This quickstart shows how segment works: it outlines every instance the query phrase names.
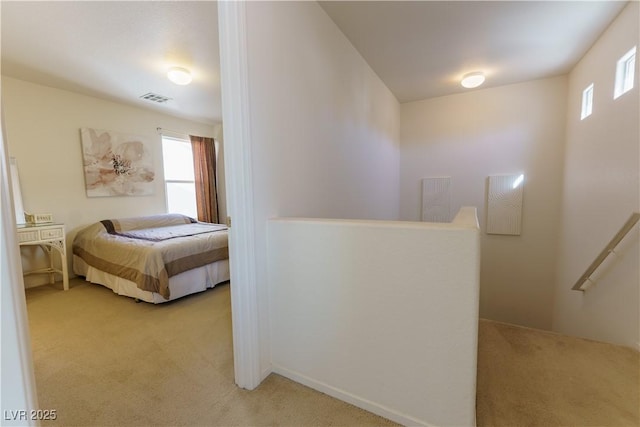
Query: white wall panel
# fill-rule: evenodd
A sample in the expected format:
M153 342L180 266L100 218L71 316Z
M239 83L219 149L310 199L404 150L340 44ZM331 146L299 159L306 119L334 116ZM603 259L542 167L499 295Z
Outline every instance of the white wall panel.
M514 235L520 235L521 231L523 196L523 175L495 175L488 177L487 206L487 222L486 233L491 234Z
M422 179L422 221L429 222L449 222L451 218L450 206L451 202L451 177L431 177Z

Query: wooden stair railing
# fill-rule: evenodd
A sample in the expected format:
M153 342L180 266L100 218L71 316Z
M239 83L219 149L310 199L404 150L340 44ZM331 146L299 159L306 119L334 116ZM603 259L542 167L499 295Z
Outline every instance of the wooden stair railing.
M590 280L590 277L594 272L615 248L626 235L636 224L640 219L640 212L634 212L610 242L605 247L574 285L571 289L584 292L583 285L585 282Z

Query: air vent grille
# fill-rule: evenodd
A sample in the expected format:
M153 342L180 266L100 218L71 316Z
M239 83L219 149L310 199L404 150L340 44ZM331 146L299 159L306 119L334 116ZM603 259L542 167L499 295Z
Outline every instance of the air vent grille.
M171 100L172 99L161 95L160 95L152 93L148 93L141 96L139 97L142 99L157 103L165 103Z

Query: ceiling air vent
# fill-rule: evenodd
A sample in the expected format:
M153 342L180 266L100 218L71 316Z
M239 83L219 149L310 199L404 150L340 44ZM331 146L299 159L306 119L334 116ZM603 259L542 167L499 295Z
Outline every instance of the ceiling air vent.
M161 95L160 95L152 93L148 93L141 96L139 97L142 99L161 104L170 100L172 99Z

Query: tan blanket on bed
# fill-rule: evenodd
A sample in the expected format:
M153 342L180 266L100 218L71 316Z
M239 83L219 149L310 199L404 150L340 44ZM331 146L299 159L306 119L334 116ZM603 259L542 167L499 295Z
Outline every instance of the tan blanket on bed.
M103 224L99 222L79 231L73 242L73 253L84 260L90 266L133 282L142 290L156 292L169 300L170 294L168 284L169 278L185 271L228 258L228 231L225 226L219 225L214 232L196 234L186 237L177 237L159 241L152 241L136 238L125 237L108 233ZM160 223L149 219L157 217L142 217L142 227L153 228L177 225L175 220L167 223L166 218L158 216Z

